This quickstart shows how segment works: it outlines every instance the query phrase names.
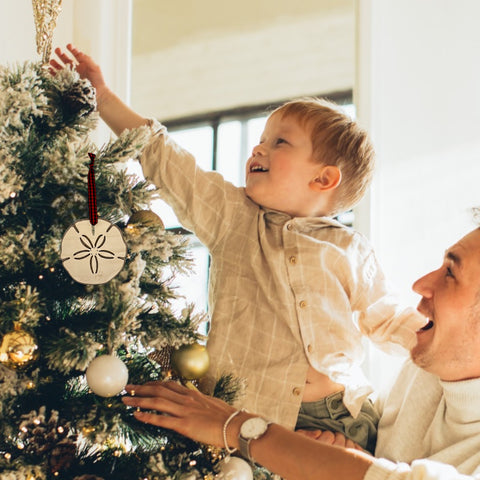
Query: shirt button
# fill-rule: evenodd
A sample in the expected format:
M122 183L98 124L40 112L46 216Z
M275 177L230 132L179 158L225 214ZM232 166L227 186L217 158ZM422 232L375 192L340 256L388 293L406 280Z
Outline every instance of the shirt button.
M293 229L293 225L290 223L288 223L286 227L287 229L287 230L291 231Z
M313 347L310 343L307 347L307 349L308 353L312 353L313 351Z
M293 395L295 396L299 396L301 393L301 388L297 387L295 387L292 391Z
M289 259L290 263L293 265L295 265L297 262L297 260L296 256L291 256Z
M300 308L305 308L307 306L307 302L303 300L299 302L299 304Z

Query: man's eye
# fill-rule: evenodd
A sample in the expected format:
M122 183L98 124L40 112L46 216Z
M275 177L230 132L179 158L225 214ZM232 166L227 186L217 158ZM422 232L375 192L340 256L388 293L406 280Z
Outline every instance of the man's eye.
M285 139L281 138L278 138L276 143L277 143L278 146L278 144L287 143Z
M447 267L446 270L446 276L449 277L455 278L452 271L450 267Z

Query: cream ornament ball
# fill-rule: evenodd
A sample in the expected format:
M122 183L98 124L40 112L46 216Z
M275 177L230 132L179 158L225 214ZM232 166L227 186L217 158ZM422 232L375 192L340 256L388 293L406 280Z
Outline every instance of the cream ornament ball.
M227 457L219 463L219 468L221 475L218 477L223 480L253 480L253 473L249 463L241 458L237 457Z
M127 251L127 247L118 227L103 219L98 219L98 223L93 226L87 218L77 222L68 229L64 235L61 246L61 258L65 268L73 279L82 284L91 285L104 284L116 276L122 269L124 265Z
M113 355L102 355L94 359L89 365L86 371L86 377L87 383L91 390L96 394L103 397L111 397L120 393L124 388L128 381L128 369L121 359Z

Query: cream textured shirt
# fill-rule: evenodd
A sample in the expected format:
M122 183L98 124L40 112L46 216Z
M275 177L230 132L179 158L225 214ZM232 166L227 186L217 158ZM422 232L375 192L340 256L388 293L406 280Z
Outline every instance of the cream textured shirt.
M366 473L365 480L455 480L480 479L480 378L456 382L445 382L417 367L409 359L404 366L394 386L387 397L378 404L381 415L378 431L377 445L375 455L379 457Z
M372 391L360 368L363 355L362 336L366 335L376 342L389 346L399 344L409 349L415 342L415 331L426 322L414 309L401 310L387 290L383 276L371 247L363 236L330 218L292 218L284 213L264 209L250 200L243 189L226 182L219 173L202 171L196 164L193 157L169 138L164 127L154 123L154 127L160 129L147 146L140 160L145 176L160 188L161 197L172 207L183 226L192 231L209 250L211 257L209 295L211 325L207 345L211 360L210 377L216 377L225 372L247 380L246 396L242 398L242 406L291 428L295 425L302 397L309 365L345 386L344 402L353 416L357 415L363 401Z

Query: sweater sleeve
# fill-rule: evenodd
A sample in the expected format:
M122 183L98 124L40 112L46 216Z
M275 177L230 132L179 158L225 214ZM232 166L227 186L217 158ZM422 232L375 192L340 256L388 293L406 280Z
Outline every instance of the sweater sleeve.
M462 474L456 470L453 466L439 462L423 459L413 461L411 465L404 463L396 463L383 459L375 459L374 462L367 471L364 480L480 480L480 475L478 474L471 476Z

